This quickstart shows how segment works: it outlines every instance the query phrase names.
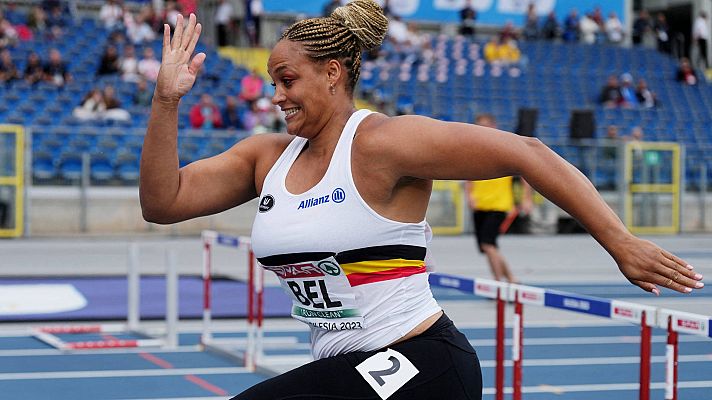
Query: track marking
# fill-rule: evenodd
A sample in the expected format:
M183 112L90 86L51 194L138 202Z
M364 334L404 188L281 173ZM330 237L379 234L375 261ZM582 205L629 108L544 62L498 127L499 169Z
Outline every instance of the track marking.
M148 361L162 368L168 369L172 369L173 365L167 361L160 358L149 353L143 352L139 352L138 355Z
M210 375L223 374L250 373L249 369L242 367L217 367L215 368L194 368L172 369L158 369L124 370L92 371L47 372L15 373L6 373L0 374L0 381L19 380L65 379L109 378L116 377L135 377L156 376L160 377L167 376L190 375Z
M185 379L213 393L220 396L224 396L228 395L228 392L219 387L212 384L201 378L191 374L192 375L185 375Z
M549 385L527 386L522 388L522 393L552 393L552 388L562 392L556 394L561 394L567 392L587 392L610 391L630 391L639 389L639 383L619 383L615 384L595 384L573 385L561 385L555 386ZM712 388L712 381L682 381L678 382L678 389L706 388L708 387ZM665 384L661 382L651 383L651 389L659 390L664 389ZM495 388L484 388L482 394L491 395L495 395ZM506 387L504 391L507 395L512 393L512 387Z

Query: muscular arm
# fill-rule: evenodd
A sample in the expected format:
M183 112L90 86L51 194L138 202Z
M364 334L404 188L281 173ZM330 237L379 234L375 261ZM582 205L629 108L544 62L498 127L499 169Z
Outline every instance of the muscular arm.
M205 59L205 54L201 53L192 56L201 31L201 27L192 13L185 27L182 16L178 17L174 37L170 39L170 28L164 24L162 61L141 157L139 191L143 216L148 221L159 223L171 223L218 212L235 206L257 196L255 174L258 156L277 147L269 144L277 142L270 134L262 138L251 138L238 143L229 150L212 158L201 160L179 169L177 146L177 131L178 105L181 97L190 90Z
M179 169L177 146L177 104L168 104L154 100L141 157L139 192L143 215L147 221L159 223L174 223L199 216L213 214L236 206L256 197L255 178L256 155L260 144L265 145L265 140L247 139L237 144L224 153L207 159L197 161Z
M593 185L584 175L538 140L490 128L467 124L442 122L423 117L406 116L386 119L378 128L383 134L373 135L374 149L380 149L378 157L389 157L394 176L411 176L426 179L482 180L511 175L520 175L536 190L566 211L584 225L589 232L615 259L624 275L635 284L648 291L657 292L655 284L662 285L683 292L695 287L698 279L684 261L648 242L638 239L630 233L610 207L605 203Z

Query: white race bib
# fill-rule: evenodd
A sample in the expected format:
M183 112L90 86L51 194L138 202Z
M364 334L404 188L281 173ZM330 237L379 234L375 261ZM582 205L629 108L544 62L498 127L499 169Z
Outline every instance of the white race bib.
M340 330L361 329L365 328L363 316L357 306L354 292L343 270L333 256L324 260L279 266L264 266L264 268L277 273L284 291L289 294L293 301L292 316L296 319L306 323L313 327L326 330Z
M387 349L386 351L378 353L370 357L357 366L356 369L383 400L385 400L414 377L419 372L415 366L402 354L392 349Z

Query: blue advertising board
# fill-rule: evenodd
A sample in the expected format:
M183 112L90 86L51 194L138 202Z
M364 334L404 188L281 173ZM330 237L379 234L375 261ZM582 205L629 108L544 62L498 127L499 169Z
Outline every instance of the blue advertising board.
M468 0L389 0L389 6L391 11L407 20L449 23L459 23L459 11L467 4ZM610 12L615 12L621 20L625 24L628 17L625 13L625 0L537 0L533 2L538 15L542 19L553 11L561 23L572 9L576 9L580 15L591 11L599 7L604 17L608 16ZM515 26L521 26L524 22L527 9L532 0L469 0L478 14L477 23L485 25L502 25L511 21ZM273 0L263 0L265 12L303 14L310 17L321 15L323 7L329 0L305 0L295 1ZM384 0L376 0L381 6Z

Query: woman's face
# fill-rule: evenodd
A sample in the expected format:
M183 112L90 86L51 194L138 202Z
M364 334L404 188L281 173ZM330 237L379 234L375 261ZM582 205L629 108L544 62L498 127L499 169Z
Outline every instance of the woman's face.
M314 137L325 126L329 119L333 105L334 96L330 94L329 87L330 87L329 76L324 65L316 63L306 55L303 47L300 43L287 40L282 40L275 45L268 62L268 71L273 80L275 92L271 102L280 107L286 113L287 133L308 138Z

